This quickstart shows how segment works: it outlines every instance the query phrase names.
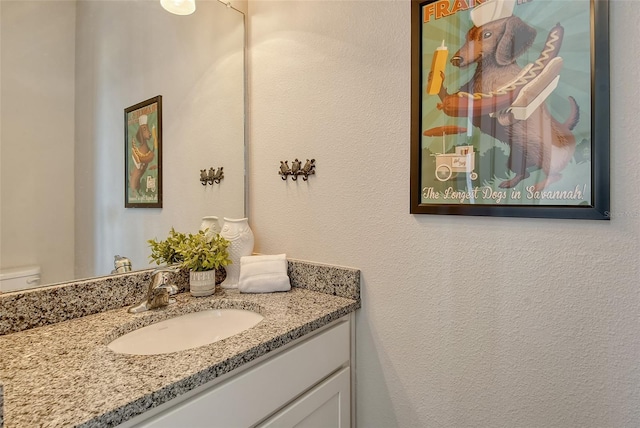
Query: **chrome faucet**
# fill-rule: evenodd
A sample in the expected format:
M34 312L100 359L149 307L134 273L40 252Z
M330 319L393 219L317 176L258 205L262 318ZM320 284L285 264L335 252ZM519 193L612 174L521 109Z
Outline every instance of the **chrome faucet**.
M178 293L178 287L175 285L166 283L165 273L173 273L178 272L178 268L174 267L160 267L152 271L145 300L140 303L130 307L128 312L133 313L137 313L165 306L175 302L177 300L169 297Z

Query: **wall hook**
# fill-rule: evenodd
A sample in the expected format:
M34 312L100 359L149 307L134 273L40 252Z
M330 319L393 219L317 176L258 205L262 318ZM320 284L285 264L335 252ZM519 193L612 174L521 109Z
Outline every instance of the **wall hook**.
M303 180L307 182L309 174L310 175L315 174L315 159L311 159L311 160L307 159L305 164L299 174L303 175Z
M219 184L224 177L223 167L220 167L216 170L215 168L211 167L207 173L206 169L200 171L200 181L204 187L208 184L213 185L214 183Z
M315 174L315 159L307 160L303 167L302 162L297 158L292 162L292 163L291 167L289 167L288 161L280 161L280 168L278 174L281 175L282 180L286 180L290 175L293 181L297 181L298 176L302 176L304 181L307 181L309 175Z
M301 168L301 162L296 158L292 163L291 171L292 175L292 180L295 181L297 180L297 177L300 172Z
M213 167L209 171L209 183L212 184L214 183L219 184L224 177L223 167L219 167L215 172Z
M279 175L281 175L282 180L286 181L287 177L287 176L292 174L292 172L288 164L288 161L280 161L280 166Z

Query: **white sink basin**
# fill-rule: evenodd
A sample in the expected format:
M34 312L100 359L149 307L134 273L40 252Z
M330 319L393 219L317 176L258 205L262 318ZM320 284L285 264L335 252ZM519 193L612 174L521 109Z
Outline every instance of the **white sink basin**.
M244 331L256 325L263 319L262 315L251 311L238 309L211 309L182 315L140 328L124 335L114 340L108 344L109 349L117 353L137 355L154 355L175 352L205 345L224 339Z

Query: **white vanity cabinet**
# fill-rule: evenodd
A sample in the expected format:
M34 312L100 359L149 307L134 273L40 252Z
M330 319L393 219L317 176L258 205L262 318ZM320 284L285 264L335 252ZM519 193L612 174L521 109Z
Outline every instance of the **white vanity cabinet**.
M299 427L346 428L351 425L352 389L352 320L346 316L324 328L301 338L246 367L237 369L221 379L215 380L131 420L120 426L146 428L205 427L237 428L244 427Z

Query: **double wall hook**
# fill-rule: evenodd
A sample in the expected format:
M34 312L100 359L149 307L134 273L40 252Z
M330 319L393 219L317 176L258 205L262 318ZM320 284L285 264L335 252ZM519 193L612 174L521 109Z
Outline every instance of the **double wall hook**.
M220 167L216 170L215 168L211 167L207 173L206 169L200 171L200 180L203 186L205 186L208 184L213 185L214 183L219 184L224 177L223 167Z
M280 161L280 169L278 173L281 176L282 180L287 180L288 176L291 176L292 180L295 181L297 180L298 176L302 176L303 180L307 181L309 175L315 174L315 159L307 159L304 165L296 158L292 163L291 167L289 166L288 161Z

